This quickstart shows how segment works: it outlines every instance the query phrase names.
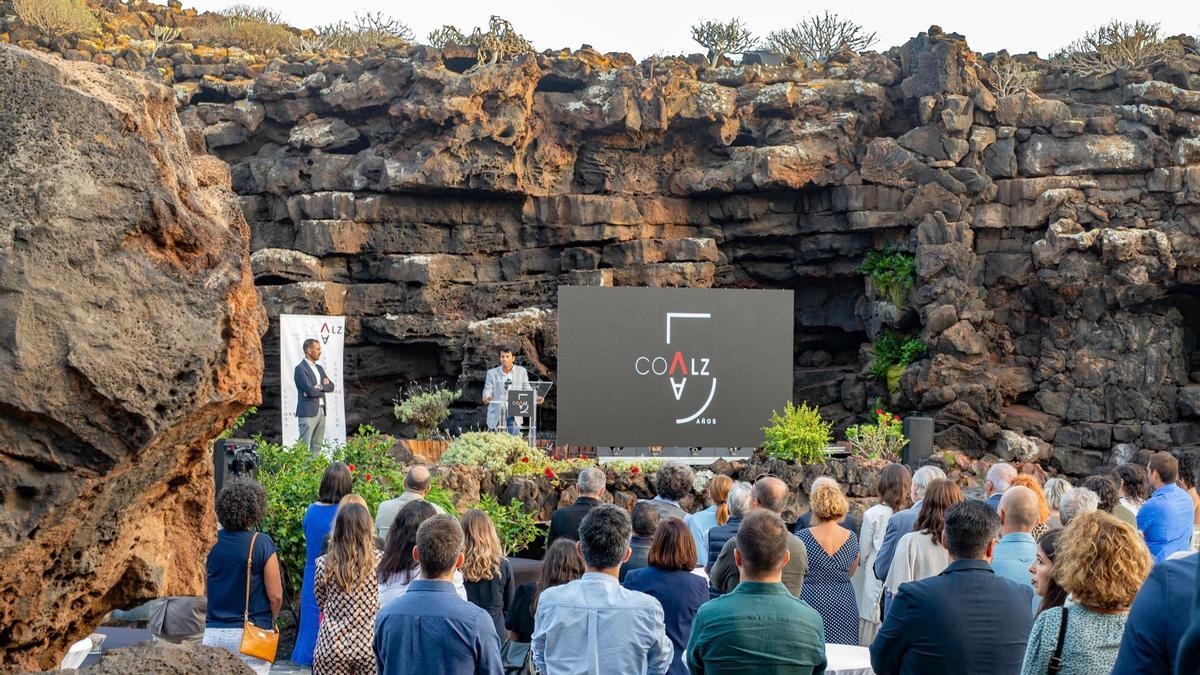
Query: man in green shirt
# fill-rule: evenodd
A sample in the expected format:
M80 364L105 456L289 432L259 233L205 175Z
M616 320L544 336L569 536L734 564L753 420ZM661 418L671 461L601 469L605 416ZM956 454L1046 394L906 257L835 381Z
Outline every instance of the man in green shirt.
M790 534L778 514L759 508L745 517L736 536L735 561L740 573L740 582L733 591L702 605L693 620L687 652L688 665L693 674L718 675L819 675L825 673L826 663L823 622L820 615L808 604L792 595L782 583L782 572L789 559L787 543Z

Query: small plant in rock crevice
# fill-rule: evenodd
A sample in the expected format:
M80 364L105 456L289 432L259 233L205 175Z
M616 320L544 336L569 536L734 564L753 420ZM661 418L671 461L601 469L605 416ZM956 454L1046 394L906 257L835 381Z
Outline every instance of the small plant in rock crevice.
M890 302L898 307L903 306L908 291L914 287L916 281L915 256L908 252L893 247L882 250L873 250L868 252L863 262L858 269L859 273L870 277L875 286Z

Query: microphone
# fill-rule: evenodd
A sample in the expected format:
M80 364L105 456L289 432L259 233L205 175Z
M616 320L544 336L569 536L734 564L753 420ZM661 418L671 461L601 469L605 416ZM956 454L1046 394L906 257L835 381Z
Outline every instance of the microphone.
M511 378L506 378L504 385L506 390L510 389L512 385L512 381Z

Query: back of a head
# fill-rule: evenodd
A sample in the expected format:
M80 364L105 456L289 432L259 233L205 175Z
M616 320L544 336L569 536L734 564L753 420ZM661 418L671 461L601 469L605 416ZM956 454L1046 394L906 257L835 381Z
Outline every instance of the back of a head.
M400 509L390 525L377 575L380 582L385 582L397 575L402 575L405 582L411 579L417 564L412 558L412 551L416 544L416 537L420 524L438 514L433 505L423 500L416 500L410 502Z
M912 485L918 499L923 499L927 488L934 480L946 478L945 472L936 466L926 465L917 469L912 478Z
M249 477L238 477L226 482L216 501L216 513L218 521L222 528L228 531L246 531L254 528L266 515L266 491L259 482Z
M554 541L546 552L536 585L536 590L538 594L548 588L568 583L581 577L584 572L583 560L578 555L574 541L569 539L560 537Z
M343 592L350 592L376 572L374 527L369 512L364 504L344 500L339 507L331 530L327 553L327 562L334 582Z
M908 468L902 464L892 463L885 467L880 474L877 484L877 488L882 502L896 511L902 510L907 502L911 488L912 475Z
M786 484L778 478L771 476L767 476L756 481L753 487L752 498L757 501L759 507L781 515L785 509L789 492Z
M1178 466L1177 481L1180 486L1186 489L1195 488L1200 477L1200 452L1193 450L1181 450L1174 453L1178 462Z
M453 571L458 555L463 551L464 534L459 522L449 515L439 514L423 522L419 527L417 533L417 552L422 574L425 578L442 578Z
M1047 501L1051 508L1057 510L1060 506L1062 498L1072 486L1067 480L1058 477L1047 479L1043 486L1043 491Z
M658 526L660 518L660 514L657 508L651 503L644 501L638 501L633 507L631 516L633 533L639 536L647 537L653 536Z
M697 557L695 542L687 525L680 518L670 517L662 521L655 532L653 541L646 560L650 566L666 571L685 571L690 572L696 567Z
M418 465L411 468L407 474L404 483L406 489L413 492L424 493L430 489L432 476L428 468Z
M595 467L589 467L580 471L577 480L578 491L581 496L598 497L604 492L606 485L606 477L604 471Z
M656 491L658 496L670 500L677 501L690 493L694 474L690 466L679 463L668 463L661 467L656 474Z
M1178 461L1171 453L1164 451L1154 453L1149 462L1148 470L1158 474L1160 480L1165 484L1173 483L1178 479L1179 465Z
M1099 498L1095 493L1085 487L1077 487L1068 489L1059 502L1060 519L1064 528L1075 516L1097 510L1099 505Z
M952 559L957 560L984 559L987 554L987 546L998 538L1000 527L999 517L989 504L980 500L971 499L956 503L946 510L944 527L945 545Z
M351 492L353 485L353 477L346 464L335 460L328 465L323 475L318 494L318 501L328 504L336 504L347 494Z
M1046 499L1040 483L1036 477L1030 474L1022 473L1016 476L1012 482L1012 486L1019 486L1028 488L1033 492L1038 505L1038 518L1037 523L1043 523L1049 518L1049 505Z
M585 563L593 569L609 569L619 566L623 561L631 537L632 527L630 514L623 508L610 504L604 504L596 507L589 511L582 521L579 528L579 542Z
M750 505L752 488L750 484L746 482L738 482L730 489L727 500L730 508L730 514L732 518L740 518L746 515L750 509Z
M716 505L716 520L718 525L724 525L728 520L730 515L729 511L728 498L729 492L735 483L732 478L723 474L717 474L710 479L707 488L710 500Z
M1005 492L1011 485L1011 481L1017 474L1017 470L1010 464L1002 462L992 465L988 471L986 480L992 484L993 488L996 492Z
M1105 610L1124 611L1128 609L1153 564L1153 560L1140 533L1133 527L1104 512L1078 514L1062 532L1055 561L1054 577L1076 602Z
M479 509L470 509L463 515L460 523L464 534L464 559L461 569L464 579L471 582L487 581L498 577L500 573L503 554L497 531L489 516Z
M779 515L763 509L756 509L745 517L736 535L736 545L742 561L743 576L759 576L781 571L786 562L787 544L790 534Z
M1082 486L1094 492L1098 498L1098 509L1111 514L1113 508L1119 503L1119 486L1116 480L1107 474L1097 474L1085 478L1082 482Z
M812 514L822 522L839 521L846 516L849 506L848 501L839 486L835 482L820 485L814 491L811 497Z
M1139 464L1128 463L1119 465L1114 469L1114 473L1119 481L1120 487L1131 500L1142 501L1150 496L1149 484L1145 468Z
M963 501L963 494L958 485L947 479L936 479L929 484L913 530L929 535L935 544L940 544L944 525L945 512L951 506Z
M1005 491L999 505L999 512L1003 513L1004 526L1014 532L1031 532L1038 522L1040 514L1039 501L1033 490L1023 486L1014 485Z

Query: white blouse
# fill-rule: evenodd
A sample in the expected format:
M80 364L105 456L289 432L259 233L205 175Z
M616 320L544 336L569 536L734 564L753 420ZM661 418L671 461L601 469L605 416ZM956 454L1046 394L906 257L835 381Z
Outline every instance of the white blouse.
M886 589L895 596L901 584L926 578L940 574L949 564L949 552L940 544L935 544L931 535L919 531L915 531L902 536L897 545L895 556L885 582Z
M413 580L420 578L419 574L414 574L410 578L403 574L396 574L384 582L380 583L378 589L380 611L388 602L404 595ZM464 600L468 600L461 571L456 570L453 577L453 584L457 595Z
M893 508L883 503L871 507L864 513L860 535L860 563L852 581L858 604L860 618L876 624L881 621L879 606L884 582L875 577L873 567L884 539L888 521L893 514Z

